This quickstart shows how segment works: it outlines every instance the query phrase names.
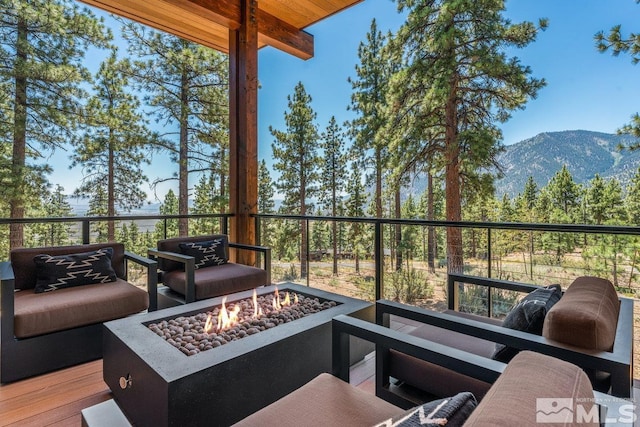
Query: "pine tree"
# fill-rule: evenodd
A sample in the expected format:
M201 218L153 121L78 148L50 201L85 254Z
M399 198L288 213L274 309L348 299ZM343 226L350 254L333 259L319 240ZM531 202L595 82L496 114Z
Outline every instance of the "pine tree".
M179 236L178 227L178 221L175 219L164 219L163 221L159 221L155 226L155 238L158 240ZM160 205L159 210L160 215L178 215L178 199L171 188L166 194L163 201Z
M317 194L318 167L319 161L316 150L318 137L317 129L315 124L316 114L311 107L311 98L306 92L301 81L296 85L293 96L287 96L289 111L284 113L285 119L286 131L281 131L270 127L270 131L275 140L272 146L274 161L274 169L280 172L280 179L276 182L276 186L284 195L283 207L291 213L295 212L300 215L306 215L308 209L313 209L308 200ZM300 230L301 242L299 250L299 258L301 262L301 277L305 278L307 274L306 257L307 234L305 224L301 222Z
M192 214L210 214L216 212L217 204L219 197L219 190L216 186L214 172L201 175L200 179L194 190L194 197L193 206L191 210ZM217 218L199 218L191 220L192 228L193 235L212 234L219 230L219 224Z
M367 200L366 190L362 182L362 178L361 166L354 161L351 166L351 173L347 182L346 191L348 198L346 204L346 212L349 217L359 218L364 217L364 210ZM349 237L355 262L355 269L356 273L360 274L360 259L366 252L364 245L365 240L362 224L358 222L354 222L351 226Z
M390 74L390 62L385 50L387 39L378 28L375 18L371 24L366 43L359 43L358 54L360 64L356 66L357 79L349 79L353 89L349 109L356 112L359 116L351 122L351 133L354 139L353 150L363 165L371 164L374 170L372 175L375 188L375 193L373 201L375 205L374 215L378 218L382 217L383 180L389 156L387 141L380 137L386 123L385 110L387 85Z
M71 157L73 161L70 167L82 165L84 175L81 184L75 191L76 196L91 197L101 187L107 194L107 216L112 217L117 215L116 205L126 211L141 207L148 196L140 187L147 179L142 170L142 165L150 163L147 151L152 143L160 138L149 130L147 121L140 110L140 101L132 92L125 71L129 66L128 60L118 61L115 50L101 65L94 84L94 95L89 99L86 109L88 117L83 133L75 148L75 152ZM115 241L115 221L107 221L107 240Z
M107 215L108 207L108 197L106 191L103 187L98 187L89 200L89 206L86 215L89 216L94 216L98 217ZM108 242L108 228L105 221L97 221L90 225L91 230L96 234L96 242Z
M323 151L322 164L320 178L320 200L324 208L328 210L330 216L337 216L338 211L338 207L345 184L347 157L344 151L344 144L342 131L333 115L325 131L321 136L321 147ZM333 220L331 228L331 239L333 251L333 275L338 275L338 249L337 232L338 224Z
M506 58L506 49L524 47L536 38L537 27L529 22L513 24L503 16L505 1L447 0L398 0L399 11L408 13L407 19L394 39L393 45L402 51L407 66L392 79L390 105L398 110L394 116L407 119L396 126L396 147L428 163L438 159L445 169L446 221L461 221L462 190L472 184L486 188L490 181L487 168L495 164L495 158L500 150L501 133L495 123L507 121L512 110L520 108L544 86L544 81L529 77L530 69L520 64L517 58ZM463 260L462 229L450 226L447 230L447 256L450 272L462 272ZM463 181L467 176L474 177L473 181ZM540 26L545 27L547 22L541 19Z
M141 89L148 94L145 99L154 110L158 121L167 124L175 124L177 128L177 135L172 135L174 142L161 145L167 150L178 165L178 175L173 177L156 179L155 184L169 180L178 180L178 214L187 216L189 208L189 172L211 170L211 159L209 151L205 147L224 140L224 130L219 133L213 130L228 128L228 120L226 116L215 114L227 110L228 65L226 56L213 50L165 33L156 32L137 24L123 23L123 36L129 43L129 54L140 59L134 61L133 76L139 84ZM178 222L179 236L188 235L188 218L181 218Z
M631 32L627 37L622 36L622 25L616 25L610 29L609 34L605 36L604 32L600 31L595 35L596 47L602 54L610 50L613 55L617 56L621 53L626 53L630 54L633 64L640 62L640 34ZM617 133L634 135L636 137L640 137L640 115L636 113L632 115L631 122L619 129ZM629 148L634 150L640 148L640 143L634 143Z
M640 225L640 166L636 171L627 190L625 200L624 200L630 224L631 225Z
M43 151L55 149L73 140L75 128L82 112L81 101L85 96L82 84L90 80L90 73L82 64L85 53L90 47L106 48L111 36L100 21L86 8L80 8L70 0L1 0L2 19L0 19L0 82L11 95L4 102L10 112L6 119L13 146L9 173L4 175L8 185L4 190L8 193L11 219L24 218L27 188L30 184L28 175L33 166L27 159L41 159L44 155ZM23 247L23 224L11 223L10 228L10 247ZM41 168L38 172L47 172L48 168Z
M262 214L271 214L275 213L275 203L273 199L275 193L274 184L272 180L268 169L265 160L262 160L259 165L258 178L258 212ZM260 244L269 246L273 246L273 240L275 233L275 222L270 220L261 221L260 234Z
M563 168L552 177L546 187L550 197L556 213L556 217L560 222L571 223L575 217L577 213L576 209L580 206L581 189L580 185L575 183L571 174L568 170L566 165L563 165Z

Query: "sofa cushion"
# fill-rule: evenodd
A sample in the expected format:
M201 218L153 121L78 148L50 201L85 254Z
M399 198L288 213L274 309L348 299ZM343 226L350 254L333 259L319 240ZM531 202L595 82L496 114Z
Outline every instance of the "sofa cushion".
M111 261L113 254L113 248L107 247L94 251L52 256L47 254L39 254L34 257L37 277L35 288L36 293L47 292L77 286L92 284L113 282L117 279L116 274L111 265Z
M225 247L225 258L229 260L228 245L228 236L223 234L212 234L210 235L205 235L190 237L181 237L159 240L157 243L157 249L161 251L177 253L181 253L179 246L181 243L194 242L201 242L222 239ZM159 269L165 271L184 270L184 264L180 262L159 258L158 263Z
M121 243L115 243L103 243L83 245L31 248L19 248L11 250L10 255L10 259L15 279L15 289L32 289L35 287L37 278L34 256L45 253L53 256L92 251L107 247L113 248L113 255L111 260L112 266L118 278L125 278L124 245Z
M541 335L545 317L549 310L561 299L562 293L560 285L551 285L546 287L536 289L528 294L517 303L510 311L504 319L502 326L511 329ZM507 363L517 354L519 350L515 348L506 346L500 343L496 343L495 350L492 356L493 359Z
M555 402L572 402L566 413L566 423L560 422L552 425L574 425L571 421L575 412L574 403L582 405L587 414L592 410L594 396L590 381L580 367L552 357L528 351L522 351L510 362L466 422L464 427L504 426L537 427L551 424L542 424L538 422L548 420L547 416L552 415L562 416L562 412L550 415L545 405ZM586 421L575 425L596 427L599 423L590 423Z
M196 242L184 242L179 244L179 247L182 254L194 257L195 259L195 269L225 264L228 262L224 240L220 238L208 241Z
M405 411L367 392L359 389L327 373L323 373L298 389L237 423L233 426L260 427L298 427L302 425L306 427L347 426L371 426L387 418L401 414Z
M122 279L118 279L114 282L73 287L47 293L36 293L32 290L21 290L14 293L15 301L14 334L19 338L24 338L96 323L112 320L142 311L148 308L148 294L142 289L132 285Z
M461 427L478 404L472 393L462 392L454 396L442 399L431 401L410 409L398 416L396 416L376 425L376 427L439 427L445 425L448 427Z
M195 271L194 275L195 279L195 288L196 300L200 300L251 289L267 284L267 274L265 270L255 267L230 262L219 266L201 268ZM173 270L164 274L162 279L164 284L182 295L186 295L186 272L178 270Z
M614 343L620 306L619 298L612 283L605 279L587 276L583 276L576 279L569 287L560 301L550 310L545 319L543 330L543 336L548 339L575 346L592 350L611 351Z

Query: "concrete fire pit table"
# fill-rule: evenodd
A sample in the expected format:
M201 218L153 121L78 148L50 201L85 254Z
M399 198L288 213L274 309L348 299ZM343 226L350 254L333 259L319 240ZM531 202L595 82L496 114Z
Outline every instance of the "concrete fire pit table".
M105 323L103 367L104 379L112 391L116 402L130 422L138 426L174 426L229 425L266 406L303 385L320 373L331 371L331 319L341 313L372 321L374 317L374 306L368 302L293 284L278 285L279 293L288 292L337 303L333 307L188 357L148 328L149 324L182 316L189 316L208 311L222 303L222 298L211 299ZM252 297L253 291L227 295L227 304ZM257 289L258 295L273 293L275 288L271 286Z

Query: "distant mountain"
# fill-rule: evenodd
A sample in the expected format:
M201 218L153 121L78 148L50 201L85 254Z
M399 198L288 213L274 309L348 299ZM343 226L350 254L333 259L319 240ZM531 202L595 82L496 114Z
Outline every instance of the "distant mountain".
M587 183L597 174L604 178L617 178L625 188L640 165L640 151L631 152L627 150L617 151L620 144L627 145L637 140L632 136L611 134L580 130L568 131L542 133L531 138L506 147L505 151L497 158L504 172L504 178L496 181L496 197L501 198L505 193L512 197L522 192L529 176L532 176L539 188L543 187L565 164L572 175L575 182L581 184Z

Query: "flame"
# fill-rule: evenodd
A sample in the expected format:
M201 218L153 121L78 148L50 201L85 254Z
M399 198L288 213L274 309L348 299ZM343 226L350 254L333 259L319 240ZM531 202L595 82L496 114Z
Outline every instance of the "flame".
M215 321L213 314L209 314L205 323L204 330L206 334L216 333L232 327L239 322L238 316L241 309L239 303L234 306L233 310L229 311L226 307L226 295L222 300L221 307ZM298 296L294 292L292 304L290 295L287 291L282 301L276 286L272 304L274 310L280 310L284 307L299 303ZM258 303L257 293L254 288L252 297L253 309L253 318L258 318L264 315L262 308Z
M258 305L257 298L257 293L255 287L253 291L253 295L252 299L254 308L253 317L256 318L262 316L263 314L262 308Z
M205 333L219 332L225 329L227 329L235 325L238 321L238 315L240 311L240 305L235 305L232 311L228 311L226 307L226 295L222 301L222 305L217 318L217 322L214 326L213 321L213 317L210 313L205 323Z

